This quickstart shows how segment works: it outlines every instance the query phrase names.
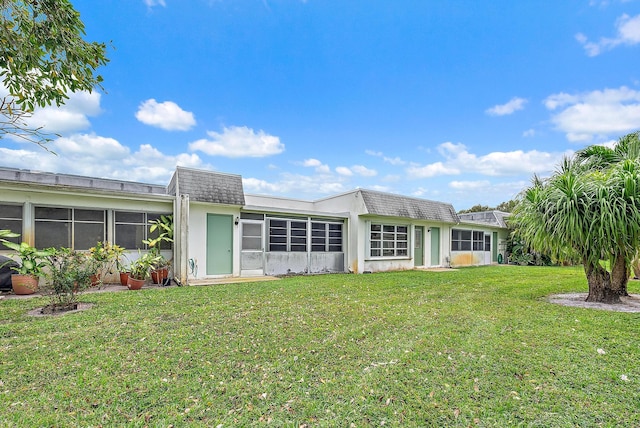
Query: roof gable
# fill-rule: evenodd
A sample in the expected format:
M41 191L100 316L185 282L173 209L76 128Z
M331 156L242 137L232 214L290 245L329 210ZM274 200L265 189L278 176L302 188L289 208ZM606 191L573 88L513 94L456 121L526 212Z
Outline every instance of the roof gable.
M413 198L392 194L367 190L360 190L365 205L368 213L383 216L407 218L423 220L431 220L449 223L459 223L458 218L451 204L423 199Z
M177 167L175 172L168 187L168 192L173 195L180 194L188 194L191 201L243 206L245 201L241 175L226 174L209 171L192 169L181 167Z

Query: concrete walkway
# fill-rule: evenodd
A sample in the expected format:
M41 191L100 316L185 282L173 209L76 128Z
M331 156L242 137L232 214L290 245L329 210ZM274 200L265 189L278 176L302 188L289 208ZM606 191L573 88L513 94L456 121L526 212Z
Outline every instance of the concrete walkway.
M280 278L269 276L257 276L255 277L236 277L209 279L197 280L189 280L189 286L209 286L226 284L241 283L258 282L279 280ZM129 291L127 287L119 284L110 283L104 284L100 287L94 287L86 290L80 294L93 293L116 292ZM17 295L11 291L0 294L0 300L5 299L25 299L37 297L42 297L42 294L38 292L28 295ZM157 289L169 287L176 287L177 285L173 280L169 286L165 286L149 283L145 284L142 289Z

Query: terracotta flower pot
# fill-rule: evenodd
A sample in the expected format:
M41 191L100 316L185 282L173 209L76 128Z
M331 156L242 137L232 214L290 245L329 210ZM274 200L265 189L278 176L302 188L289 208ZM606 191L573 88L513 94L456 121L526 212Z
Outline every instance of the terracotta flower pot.
M12 285L14 293L18 295L27 295L35 293L38 289L39 278L33 275L11 274L12 281Z
M155 284L164 284L165 281L168 277L168 268L164 267L166 268L161 268L153 271L151 272L152 282Z
M127 286L128 285L128 281L129 273L127 272L120 272L119 275L120 280L120 284L123 286Z
M91 278L91 286L94 287L99 285L100 283L100 278L101 276L98 272L97 274L91 275L90 280Z
M142 288L145 283L145 280L141 280L129 277L128 276L127 287L131 290L138 290Z

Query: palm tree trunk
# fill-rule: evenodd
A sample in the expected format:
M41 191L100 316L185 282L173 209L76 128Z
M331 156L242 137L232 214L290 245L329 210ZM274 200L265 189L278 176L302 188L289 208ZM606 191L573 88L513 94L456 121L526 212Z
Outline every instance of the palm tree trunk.
M612 290L620 296L628 296L627 285L630 274L629 267L626 259L623 254L617 254L615 257L613 267L612 265L611 280L611 286Z
M586 300L588 302L611 303L620 303L620 296L611 288L611 275L598 263L592 263L585 260L584 265L585 273L587 278L589 289L589 293Z

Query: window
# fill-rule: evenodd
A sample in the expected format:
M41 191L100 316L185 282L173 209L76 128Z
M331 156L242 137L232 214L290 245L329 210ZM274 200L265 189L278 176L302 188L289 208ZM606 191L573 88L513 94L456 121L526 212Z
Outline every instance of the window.
M34 215L35 219L35 248L62 247L68 247L77 250L87 250L92 247L98 242L105 240L105 225L106 211L74 208L46 207L35 207Z
M452 236L451 247L452 251L470 251L472 247L472 231L468 230L464 230L452 229Z
M408 256L408 232L409 226L405 225L397 225L371 224L370 229L370 257L404 257Z
M278 252L276 251L307 252L307 222L287 219L269 219L269 251Z
M483 251L484 245L484 233L481 231L473 231L473 250L476 251Z
M242 250L262 250L262 223L254 223L242 222Z
M159 232L157 229L152 235L149 231L150 226L149 221L160 219L161 214L169 217L170 213L150 213L142 212L114 211L115 227L115 244L127 249L145 249L146 245L141 241L155 238ZM173 248L170 244L168 248Z
M311 222L311 252L342 252L342 223Z
M481 231L477 231L453 229L452 228L451 251L491 251L491 235Z
M15 233L22 234L22 211L23 209L21 205L0 205L0 229L9 230ZM4 238L10 242L19 243L22 241L22 236L12 238Z

